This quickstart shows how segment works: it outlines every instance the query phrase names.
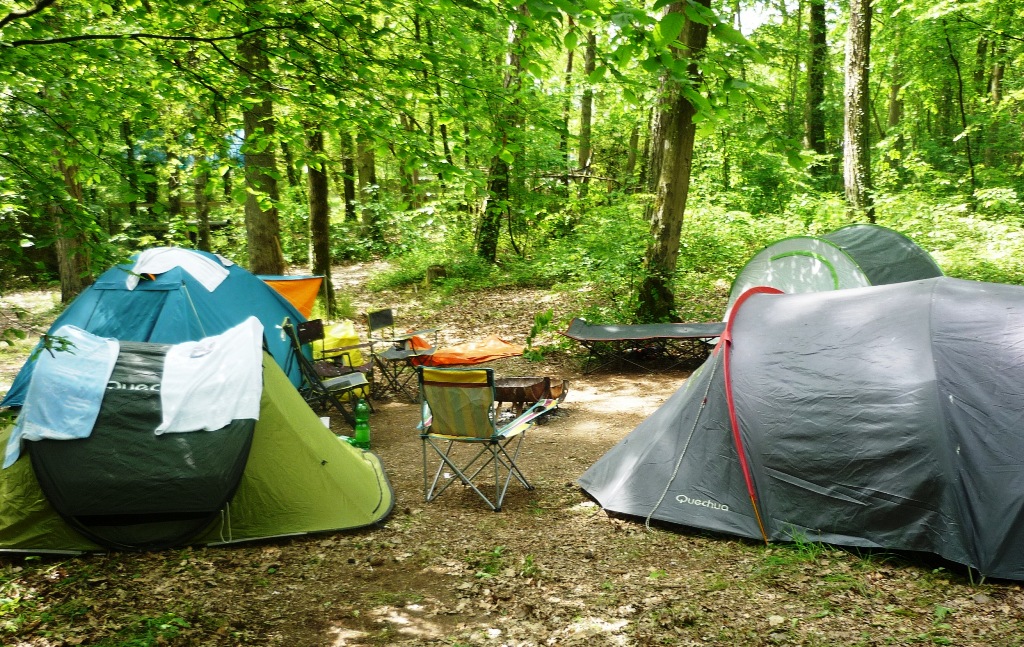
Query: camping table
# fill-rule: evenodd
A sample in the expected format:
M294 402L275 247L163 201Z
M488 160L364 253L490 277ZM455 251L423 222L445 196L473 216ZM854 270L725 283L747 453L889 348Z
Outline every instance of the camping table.
M436 348L419 349L413 348L410 343L414 337L437 332L437 329L421 329L374 342L390 345L386 350L377 352L371 350L373 362L383 377L383 381L374 383L374 397L380 397L390 392L396 395L404 395L414 404L418 399L417 392L418 387L415 380L414 363L415 358L432 355Z
M711 342L725 331L725 322L644 324L628 325L592 325L579 318L574 318L563 335L579 342L588 350L588 355L582 372L587 373L610 364L626 363L645 370L653 370L646 361L654 357L664 357L672 360L664 370L673 368L686 360L702 359L707 356ZM591 362L597 362L597 366L591 367Z

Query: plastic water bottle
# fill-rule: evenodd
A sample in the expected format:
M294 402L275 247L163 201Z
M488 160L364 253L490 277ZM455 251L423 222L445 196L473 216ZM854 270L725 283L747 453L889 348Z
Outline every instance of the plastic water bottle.
M369 403L363 398L359 398L356 403L355 408L355 421L354 440L353 445L360 448L366 449L370 449L370 427L369 423L370 411Z

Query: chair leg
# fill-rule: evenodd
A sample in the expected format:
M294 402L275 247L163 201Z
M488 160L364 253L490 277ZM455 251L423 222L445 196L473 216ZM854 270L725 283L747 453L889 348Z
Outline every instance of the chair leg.
M444 449L434 444L428 436L421 436L423 445L424 483L425 502L433 501L457 479L453 478L438 486L443 471L446 466L454 472L460 482L474 491L495 512L500 511L506 494L513 477L528 490L534 489L515 463L523 437L521 433L516 437L508 439L503 443L496 441L485 444L461 469L454 461L450 454L456 442L450 440ZM473 481L493 463L494 474L494 494L493 498L484 493ZM437 452L440 461L432 480L429 475L427 443ZM509 454L507 445L515 440L513 454ZM478 465L478 461L486 454L486 459ZM503 478L502 473L503 468L505 473Z
M407 369L408 365L388 361L374 355L375 373L379 370L383 380L379 382L375 380L374 385L375 398L390 393L399 394L404 393L412 402L417 399L409 387L409 383L416 374L412 372L410 376L403 376Z

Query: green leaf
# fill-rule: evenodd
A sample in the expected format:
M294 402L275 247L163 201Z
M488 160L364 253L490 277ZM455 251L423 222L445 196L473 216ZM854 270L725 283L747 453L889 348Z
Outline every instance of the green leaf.
M565 14L572 16L578 16L582 11L580 6L567 0L552 0L552 3L562 10Z
M683 10L687 18L694 22L706 25L710 27L717 23L717 18L712 10L696 3L688 2L684 4Z
M627 43L619 46L614 50L614 54L615 58L619 64L625 66L632 60L636 52L636 47L631 44Z
M240 205L244 205L248 197L248 193L245 186L236 186L232 191L231 196L234 202Z
M514 156L512 152L506 149L502 149L498 154L498 157L503 161L511 165L514 161Z
M711 27L710 32L718 39L725 42L744 47L753 48L753 46L747 38L741 32L730 25L722 22L719 22Z
M592 83L596 83L601 81L607 71L607 67L602 65L596 67L595 70L588 75L588 82Z
M684 16L677 13L669 13L664 16L655 27L653 33L653 38L656 45L662 47L676 40L681 32L685 22Z
M797 149L788 149L786 153L787 160L790 165L799 170L805 169L807 165L807 161L803 157Z
M579 41L579 37L576 31L569 31L565 36L563 40L565 48L571 50L576 48Z
M662 68L661 61L656 57L649 57L641 61L641 67L646 71L653 74L659 72Z

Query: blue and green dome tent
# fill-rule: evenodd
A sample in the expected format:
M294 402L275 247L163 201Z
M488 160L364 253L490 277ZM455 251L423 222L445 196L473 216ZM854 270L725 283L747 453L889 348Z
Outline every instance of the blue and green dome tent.
M16 424L0 430L0 447L8 447L8 467L0 470L0 552L75 552L113 549L150 549L192 544L217 544L362 527L382 521L393 508L394 495L379 456L353 447L332 433L295 389L299 378L285 372L298 366L279 328L284 319L305 320L292 305L259 278L213 254L159 247L105 273L57 318L49 333L59 336L74 328L118 346L110 374L98 375L92 361L61 363L74 354L58 350L26 364L1 405L20 407ZM224 399L200 407L191 396L177 399L189 423L172 433L161 432L168 410L168 361L172 349L195 344L207 349L212 337L222 336L255 319L259 327L246 344L229 343L226 364L206 372L215 385L254 377L258 407L220 427L206 422L222 417ZM78 424L86 433L69 438L64 421L77 422L63 391L67 382L97 386L100 394L94 421ZM40 425L58 434L28 436L21 433L30 413L59 424ZM54 389L39 387L55 375ZM255 361L243 366L241 357L255 355ZM59 373L50 372L52 363L62 364Z

